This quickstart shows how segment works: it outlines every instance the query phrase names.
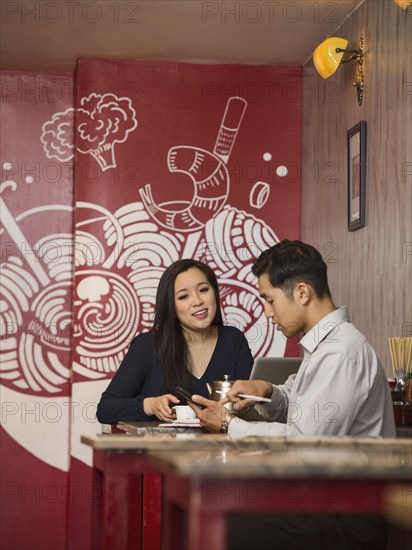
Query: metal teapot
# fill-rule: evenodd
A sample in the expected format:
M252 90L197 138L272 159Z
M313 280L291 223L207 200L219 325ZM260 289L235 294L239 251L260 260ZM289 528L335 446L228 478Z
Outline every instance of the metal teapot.
M230 380L230 375L224 373L223 380L217 380L212 382L211 384L207 383L206 384L209 394L209 398L215 401L219 401L224 398L225 398L227 393L235 382L234 380ZM224 406L229 410L233 410L233 403L229 402Z

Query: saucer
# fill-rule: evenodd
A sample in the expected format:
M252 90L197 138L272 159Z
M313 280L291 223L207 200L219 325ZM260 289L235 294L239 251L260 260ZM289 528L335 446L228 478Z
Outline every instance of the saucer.
M175 420L167 423L161 424L159 424L159 427L183 427L200 428L200 421L199 417L194 419Z

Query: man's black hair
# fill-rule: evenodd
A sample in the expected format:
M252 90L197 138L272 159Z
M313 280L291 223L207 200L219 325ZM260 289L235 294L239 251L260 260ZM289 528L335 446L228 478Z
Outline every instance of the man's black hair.
M266 273L273 287L281 288L289 298L292 298L294 288L299 282L303 282L311 286L315 291L318 298L331 297L327 277L327 266L319 252L312 246L297 240L284 240L263 252L255 261L252 267L253 274L258 277Z

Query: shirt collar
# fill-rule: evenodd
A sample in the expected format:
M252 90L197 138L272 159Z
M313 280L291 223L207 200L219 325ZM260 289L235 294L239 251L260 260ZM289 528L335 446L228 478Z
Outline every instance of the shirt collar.
M343 306L335 310L324 317L316 324L312 328L300 341L300 343L307 352L312 353L317 347L335 328L338 325L349 320L348 315L347 307Z

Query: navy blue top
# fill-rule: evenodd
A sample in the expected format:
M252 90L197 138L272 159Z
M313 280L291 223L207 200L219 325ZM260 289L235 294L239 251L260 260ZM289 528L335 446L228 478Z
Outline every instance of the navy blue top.
M138 335L133 341L118 370L106 390L102 395L97 408L97 417L100 423L112 424L121 421L147 421L154 420L155 416L148 416L144 413L143 400L148 397L154 397L170 393L164 384L159 363L154 352L152 337L152 331ZM217 343L207 368L200 380L191 374L194 393L209 397L206 384L223 378L223 374L229 374L232 379L249 379L253 363L252 355L245 336L236 327L224 326L219 326Z

